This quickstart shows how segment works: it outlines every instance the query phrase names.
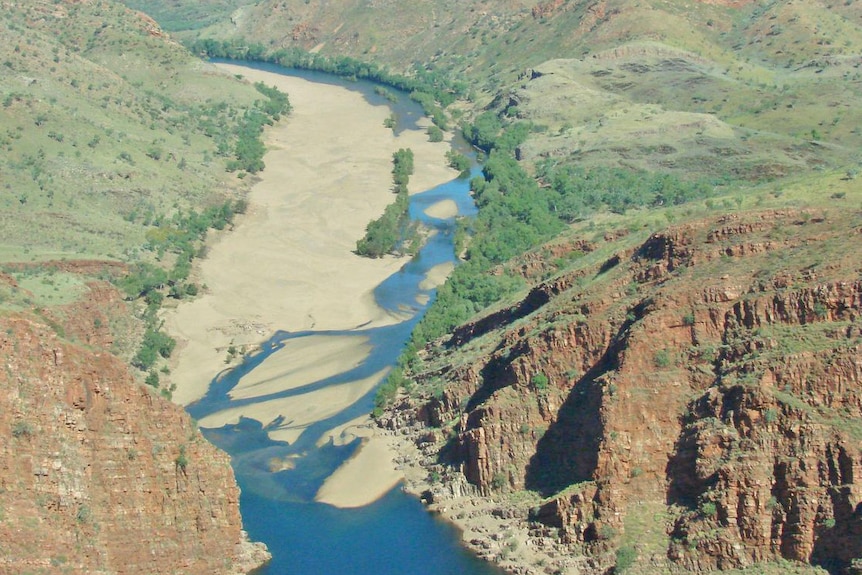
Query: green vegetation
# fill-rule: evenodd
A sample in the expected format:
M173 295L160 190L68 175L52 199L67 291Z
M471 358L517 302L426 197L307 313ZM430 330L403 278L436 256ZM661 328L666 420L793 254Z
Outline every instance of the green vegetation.
M161 325L155 325L155 321L151 322L146 331L140 349L133 360L133 365L144 371L149 370L155 363L158 357L169 358L176 344L175 340L160 330ZM158 376L155 379L146 383L157 387L158 382Z
M4 37L17 39L0 47L0 56L7 73L0 76L0 149L3 193L0 206L6 233L0 245L0 261L35 261L65 257L137 261L146 230L157 213L171 214L180 209L201 208L242 193L240 181L224 180L227 167L244 172L261 169L260 125L271 122L290 108L284 95L260 85L257 90L239 79L206 73L186 50L151 34L146 23L112 1L103 5L73 4L54 11L43 11L39 4L26 3L4 12L0 25Z
M623 573L629 569L634 563L637 557L637 550L633 547L625 546L617 549L615 553L615 568L614 573L619 574Z
M662 369L670 367L672 363L672 359L670 354L667 349L662 349L655 352L653 359L653 363L655 367Z
M34 428L32 424L26 421L19 420L14 423L12 427L12 436L15 438L22 438L29 439L34 433Z
M447 164L454 169L458 170L461 175L467 175L469 172L471 164L470 159L465 155L454 150L450 150L446 152Z
M536 373L531 379L531 384L535 387L537 391L542 392L547 391L549 383L548 377L543 373Z
M235 147L235 159L228 162L227 167L228 171L243 170L250 173L256 173L264 169L263 156L266 150L261 138L264 125L272 125L273 121L278 121L282 115L288 113L291 109L287 95L272 87L268 87L261 83L256 83L255 88L267 98L258 107L246 110L237 130L237 141Z
M852 211L859 196L837 179L852 181L858 172L862 117L858 91L848 89L861 79L854 60L862 46L853 2L837 3L825 12L812 3L749 3L729 8L708 3L685 5L648 1L608 6L599 16L588 4L540 2L531 10L498 6L492 17L469 2L459 11L443 10L440 2L397 3L366 19L369 7L345 2L338 35L317 27L313 40L321 53L294 57L364 78L359 62L342 60L341 50L375 60L375 69L421 61L425 72L471 82L460 95L471 100L451 107L432 89L415 94L439 127L469 117L461 126L464 136L488 157L482 177L471 183L480 211L475 222L459 222L458 251L466 260L452 275L414 333L411 350L433 343L423 360L401 362L378 396L376 412L419 370L433 373L422 393L439 397L444 385L436 374L440 364L505 351L478 337L437 357L433 345L463 322L522 300L527 286L546 279L549 289L573 282L571 299L512 327L545 334L544 322L579 322L589 307L589 293L612 288L612 326L635 338L651 327L643 314L667 302L646 302L653 272L669 283L680 279L710 288L725 276L754 286L746 298L778 284L788 291L813 280L829 283L835 269L855 269L842 252L808 254L804 229L823 219L814 208L828 198ZM858 341L824 301L804 307L798 324L763 325L735 340L701 346L697 367L708 378L721 364L720 385L759 386L764 366L814 353L837 358ZM617 548L615 572L645 572L662 568L648 564L668 554L668 529L676 519L662 501L651 508L629 501L623 530L599 523L605 549ZM690 224L706 214L716 229L715 249L690 268L676 265L625 275L644 261L642 253L629 256L652 232L673 225L672 233L692 233L699 247L708 232ZM854 436L859 432L851 414L811 404L799 389L768 390L772 403L763 403L762 425L770 426L796 413ZM682 349L658 349L651 358L655 378L672 380L688 358ZM762 225L769 217L746 218L745 210L786 210L799 216L766 236L737 231ZM704 497L694 514L718 534L719 506ZM578 264L564 255L545 256L568 241L588 243ZM236 22L237 34L280 43L284 37L267 37L265 28ZM311 27L328 20L295 3L290 16ZM801 572L802 566L779 563L748 567L739 572ZM693 327L703 311L684 308L671 312L683 326ZM398 37L369 23L385 13ZM540 392L549 386L546 375L536 372L530 383ZM642 467L632 466L629 477L639 486L647 481ZM504 489L508 476L498 471L490 482L494 489ZM413 28L404 14L415 9L421 28ZM844 220L843 234L859 227L858 221ZM607 399L617 388L612 382L602 389ZM257 57L269 48L243 47ZM453 154L447 159L455 168L465 164ZM247 20L264 9L248 7ZM403 72L420 79L419 67ZM643 390L625 389L633 399ZM564 233L564 242L545 244ZM492 401L477 393L471 400ZM350 48L338 39L353 38ZM823 517L821 527L835 526ZM309 37L295 43L310 46Z
M383 413L383 408L394 400L398 390L406 384L403 368L400 365L391 370L387 377L378 389L375 395L374 406L372 413L372 417L377 417Z
M714 518L717 514L717 508L715 503L711 501L703 501L700 506L700 510L703 516L709 518Z
M427 132L429 139L429 141L434 142L439 142L443 141L443 132L437 125L433 125L428 128Z
M248 206L241 198L247 188L240 178L263 169L262 129L290 111L288 96L263 84L253 86L237 78L212 74L182 47L154 35L150 23L112 2L64 5L52 11L27 2L4 11L0 24L4 37L16 39L0 47L0 58L7 73L0 76L0 173L4 194L0 195L0 217L4 222L4 235L0 245L0 262L28 262L3 266L19 282L19 287L0 289L0 303L5 309L32 310L61 337L66 337L64 313L58 306L72 304L89 291L86 285L90 279L111 280L124 291L141 324L110 317L94 319L95 329L109 329L115 337L113 350L142 371L142 380L168 397L172 390L160 383L159 363L172 354L175 343L163 330L157 312L164 299L194 296L201 290L189 277L193 259L203 253L203 243L208 229L223 229ZM128 274L118 273L119 265L104 272L68 273L37 262L70 259L118 260L128 265ZM236 178L226 177L225 170L238 172Z
M518 277L488 273L493 266L501 264L560 233L567 223L584 218L589 213L613 212L622 213L631 208L662 207L666 201L674 205L714 194L714 188L701 182L687 183L670 174L652 174L621 169L599 168L588 171L573 166L544 164L539 168L539 181L529 175L513 156L513 150L527 135L527 126L519 121L504 128L502 121L489 113L479 115L476 123L465 127L465 135L476 145L490 153L482 171L485 177L474 179L471 185L479 213L470 230L472 237L467 248L466 261L453 272L448 282L439 288L436 300L417 327L413 339L417 346L437 338L482 310L519 290L524 285ZM540 186L540 181L551 184Z
M400 251L406 253L414 253L418 249L416 245L416 231L415 226L411 224L409 216L409 201L408 188L409 178L414 169L413 160L413 152L409 149L399 149L393 156L393 167L392 172L396 200L385 208L384 214L367 225L364 237L357 241L356 253L366 257L379 258Z
M599 167L588 170L576 165L558 163L547 159L537 167L537 174L540 180L550 185L555 194L552 200L559 217L568 222L578 221L598 212L607 211L623 215L627 210L643 208L660 208L679 205L712 197L718 194L717 182L695 181L685 181L672 174Z
M170 32L198 30L217 23L221 20L228 18L238 8L246 2L242 0L207 0L200 2L182 4L184 3L168 0L125 0L124 3L131 8L148 14L158 21L161 27Z
M177 213L168 221L162 218L157 218L154 226L147 233L146 249L155 252L160 262L167 255L173 256L174 264L170 270L142 261L134 265L128 274L115 280L117 285L132 299L142 299L147 305L143 318L146 324L146 330L140 347L131 363L143 371L151 371L145 382L155 388L159 387L159 377L152 369L159 358L169 358L175 346L175 341L161 330L161 324L157 318L157 312L165 297L180 298L197 295L198 289L194 283L185 283L191 270L192 261L200 251L209 229L223 229L232 222L236 212L245 210L245 203L228 201L219 206L214 206L200 213L193 210L187 214Z
M175 459L175 465L178 470L184 473L186 471L189 461L186 451L186 446L182 443L179 448L179 453Z
M288 68L320 71L351 79L365 79L409 93L410 98L421 105L426 115L441 129L446 129L447 123L444 109L457 99L466 95L466 83L450 81L447 74L431 71L416 65L410 76L391 73L380 65L346 56L331 57L294 48L283 48L273 51L260 44L248 43L242 39L224 40L205 38L188 42L189 49L205 57L227 59L233 59L273 63Z

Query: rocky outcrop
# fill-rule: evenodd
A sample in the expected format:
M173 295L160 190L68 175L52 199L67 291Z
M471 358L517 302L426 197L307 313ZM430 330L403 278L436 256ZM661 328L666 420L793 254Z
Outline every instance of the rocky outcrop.
M81 324L110 313L110 306L84 301L77 310L54 311L66 327L25 312L0 315L0 426L6 439L0 443L0 547L0 571L11 573L36 572L90 573L244 573L266 560L266 551L246 540L238 508L239 493L227 456L205 441L183 410L136 383L124 363L101 346L112 342L108 328L87 335L80 329ZM91 284L90 298L120 306L121 298L107 284ZM66 337L85 342L75 344Z
M789 210L728 215L681 225L650 236L632 249L631 237L608 236L577 264L536 285L522 301L457 329L449 343L426 349L425 364L438 367L416 375L412 394L381 423L421 441L422 456L415 459L442 478L464 477L481 496L495 500L500 515L520 516L529 557L567 573L576 557L581 572L606 572L623 556L646 572L740 568L764 561L791 560L822 566L834 573L855 573L862 561L862 425L862 282L858 277L858 248L848 246L846 231L856 229L851 216L834 211L812 214ZM488 551L485 539L473 546L503 564L515 565L511 550ZM434 505L445 510L454 498L441 486L434 490ZM638 537L647 524L653 539Z

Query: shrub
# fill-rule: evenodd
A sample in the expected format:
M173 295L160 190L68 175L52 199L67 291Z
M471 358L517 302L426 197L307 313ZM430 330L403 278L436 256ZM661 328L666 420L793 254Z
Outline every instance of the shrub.
M89 520L91 516L91 512L88 506L82 504L78 508L76 512L76 519L78 523L85 523Z
M499 490L506 486L507 482L508 482L506 474L503 472L496 472L491 481L491 487L496 490Z
M409 201L407 185L414 169L414 158L412 150L402 148L393 154L393 164L392 173L396 191L396 200L386 207L382 216L367 225L365 235L356 243L356 254L367 257L378 258L396 251L401 246L411 244L408 240L415 236L415 226L410 226L409 209Z
M624 572L633 565L637 556L637 552L636 549L630 546L624 546L619 548L618 548L615 554L615 561L616 567L614 572L618 574Z
M34 431L33 425L28 422L24 421L17 421L12 428L12 433L13 437L18 438L29 438L33 435Z
M185 472L189 462L186 453L185 445L181 445L180 450L178 455L175 459L175 467L184 472Z
M548 389L549 381L548 377L543 373L539 372L534 375L531 379L532 385L539 391L545 391Z
M715 503L711 501L706 501L701 503L700 510L703 516L709 518L714 518L717 514L717 507Z
M661 368L668 368L671 364L671 357L669 353L666 349L657 350L653 358L653 362L656 367Z
M141 370L149 370L155 363L159 356L166 358L170 356L176 344L175 340L157 328L149 327L146 332L140 349L133 359L132 363Z
M151 370L145 379L145 383L150 386L154 388L158 388L160 384L160 379L158 374L155 370Z
M463 174L469 171L471 163L469 158L465 155L450 149L446 154L446 159L449 166Z
M443 139L443 132L437 125L432 125L427 129L427 133L429 138L429 141L434 142L441 142Z
M618 533L616 529L610 525L606 523L602 523L598 530L598 536L600 540L605 540L605 541L613 539L617 537Z

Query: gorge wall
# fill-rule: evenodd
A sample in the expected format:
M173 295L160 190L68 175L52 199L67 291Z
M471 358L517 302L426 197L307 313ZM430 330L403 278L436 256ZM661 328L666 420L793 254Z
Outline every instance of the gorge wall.
M0 315L0 391L0 421L4 439L0 444L0 569L5 573L245 573L266 559L266 550L246 541L238 508L239 493L227 455L208 444L182 409L135 382L126 364L109 351L115 339L111 328L130 314L127 304L111 285L93 279L83 296L70 305L44 310L39 308ZM12 276L3 276L4 287L22 293Z
M857 214L833 210L811 213L790 210L751 212L710 217L647 236L625 230L586 240L578 237L541 248L500 272L523 274L534 286L521 301L462 326L447 340L428 347L412 390L380 422L413 441L406 461L421 464L429 473L412 486L440 509L452 509L458 497L490 498L496 507L489 513L519 527L527 543L520 551L491 537L472 541L479 553L521 572L606 572L638 565L642 572L705 571L745 567L760 562L791 561L820 566L834 573L857 573L862 562L862 317L862 292L857 245L862 223ZM537 554L550 571L524 569L517 553Z

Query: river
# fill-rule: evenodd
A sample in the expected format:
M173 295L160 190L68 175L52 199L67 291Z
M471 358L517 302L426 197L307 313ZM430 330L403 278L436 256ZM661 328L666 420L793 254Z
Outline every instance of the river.
M314 500L325 480L360 448L364 438L342 431L366 417L372 408L375 389L394 362L435 293L427 278L436 270L456 264L452 243L455 217L430 217L430 207L446 202L457 206L458 215L471 216L476 211L469 193L469 178L457 178L411 197L410 215L434 231L420 252L373 289L374 302L390 319L342 329L275 329L273 335L240 364L213 377L205 396L187 406L188 413L200 421L205 437L229 453L242 493L240 504L244 525L252 540L266 542L273 561L259 572L268 575L401 575L497 574L501 572L465 551L455 528L427 513L422 504L397 486L369 505L343 509ZM373 84L347 82L325 75L284 70L274 66L254 64L248 66L279 74L299 75L314 82L331 83L358 91L374 106L389 105L398 118L397 130L417 130L416 122L422 111L403 94L395 105L374 92ZM290 354L311 357L327 346L364 347L363 359L340 365L338 351L320 354L334 369L310 376L296 365ZM307 404L329 404L326 393L342 394L335 406L306 424L292 424ZM268 405L274 402L291 405L295 415L282 410L273 419L234 415L256 405ZM211 425L223 413L233 414L226 425ZM255 381L245 387L257 389L255 393L242 392L243 381ZM350 281L346 276L329 281ZM350 382L368 382L358 387ZM342 395L352 394L347 402Z

